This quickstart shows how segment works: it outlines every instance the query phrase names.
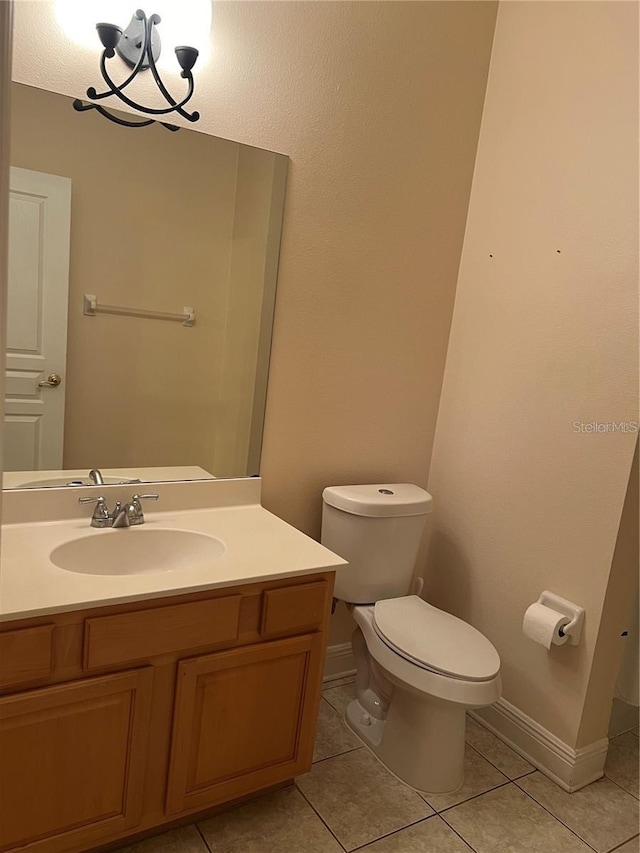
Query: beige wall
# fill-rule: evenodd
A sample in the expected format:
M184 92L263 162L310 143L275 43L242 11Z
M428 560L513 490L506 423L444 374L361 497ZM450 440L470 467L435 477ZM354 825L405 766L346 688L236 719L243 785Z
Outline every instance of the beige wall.
M72 178L72 209L64 468L172 465L199 465L221 477L246 474L265 274L256 266L267 257L264 235L269 230L274 165L277 155L195 132L168 133L160 128L127 132L95 114L77 114L66 97L14 83L12 95L12 165ZM194 305L197 318L195 327L119 316L83 317L83 293L93 293L103 303L179 313L184 305ZM255 242L254 265L237 272L232 258L240 222L246 240ZM246 297L239 307L230 286L253 298L253 311ZM243 444L235 446L238 433L246 437ZM243 346L230 349L230 342L241 340ZM270 180L255 180L262 170Z
M495 3L445 2L422 3L234 2L214 3L213 56L209 65L196 71L195 107L202 111L201 130L287 154L291 156L261 469L266 506L311 535L319 534L321 489L329 483L406 479L426 483L496 11ZM14 79L75 96L98 81L97 50L65 49L50 3L19 3Z
M604 736L608 730L613 697L625 649L629 642L637 642L637 631L633 630L634 619L633 608L637 607L640 557L639 542L639 522L640 516L638 443L636 448L604 601L595 652L583 709L577 741L578 747L588 744ZM631 635L626 640L622 635L626 629Z
M9 123L10 107L12 42L12 6L7 3L0 3L0 213L0 353L5 353L6 322L5 324L7 288L6 274L7 266L7 243L8 235L6 227L8 216L9 187L10 145ZM0 395L4 398L5 373L4 366L0 372ZM0 429L0 467L2 467L3 435ZM0 490L0 510L2 495Z
M590 434L574 432L573 421L638 421L638 180L638 5L622 2L500 4L429 482L435 501L426 590L434 602L470 621L491 639L502 656L505 698L573 747L578 737L636 436L630 433ZM579 647L553 647L550 652L526 639L520 630L524 611L546 587L586 608L585 633ZM605 737L601 720L588 737Z
M274 253L277 263L284 198L286 158L246 146L239 146L229 268L225 331L220 369L220 391L213 468L219 477L237 476L240 470L255 474L259 473L259 453L250 453L252 441L259 446L262 431L269 352L261 346L261 325L270 340L274 285L276 270L271 268L270 261ZM254 418L255 385L258 372L263 393L259 397ZM266 298L267 310L262 310Z

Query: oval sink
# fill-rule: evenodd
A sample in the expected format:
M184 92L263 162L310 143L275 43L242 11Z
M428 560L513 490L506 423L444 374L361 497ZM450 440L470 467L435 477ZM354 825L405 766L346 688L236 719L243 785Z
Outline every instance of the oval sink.
M82 537L68 541L54 549L50 555L51 563L64 570L83 574L106 575L134 575L185 570L201 567L221 557L227 549L221 541L205 534L190 531L141 527L132 527L123 529L96 531Z

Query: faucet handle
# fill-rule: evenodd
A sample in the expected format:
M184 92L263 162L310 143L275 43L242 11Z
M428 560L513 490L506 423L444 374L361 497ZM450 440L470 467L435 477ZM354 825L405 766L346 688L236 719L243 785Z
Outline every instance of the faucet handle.
M79 497L78 500L79 503L91 503L95 502L99 505L102 504L106 505L106 501L104 497L100 496L95 497Z
M144 515L141 502L143 500L159 500L159 494L146 494L142 495L134 494L129 505L127 507L130 525L140 525L144 523Z
M82 504L89 503L97 503L92 516L91 523L92 527L110 527L112 520L109 513L105 498L102 495L97 497L79 497L78 502Z

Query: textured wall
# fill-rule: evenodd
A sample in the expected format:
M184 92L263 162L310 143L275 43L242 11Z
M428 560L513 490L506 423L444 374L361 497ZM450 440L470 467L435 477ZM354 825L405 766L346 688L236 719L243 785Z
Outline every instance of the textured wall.
M6 280L7 258L7 235L6 225L8 217L9 157L10 138L9 131L9 114L10 104L9 97L11 78L12 30L12 7L7 3L1 3L0 8L0 320L0 351L5 352L5 323L7 284ZM5 372L3 369L0 373L0 393L4 398ZM0 466L2 462L2 433L0 429ZM1 491L0 493L0 509L1 507Z
M611 714L611 703L624 655L629 643L637 643L637 628L634 632L634 621L633 609L637 607L638 597L638 577L640 560L638 527L640 515L639 494L639 470L638 443L636 449L630 476L603 607L596 646L577 741L578 746L586 745L606 735ZM638 654L628 649L632 667L636 663L636 679ZM622 637L625 630L629 632L629 637Z
M435 602L472 622L494 642L503 660L504 696L571 746L576 743L636 437L633 433L576 433L573 422L617 422L638 420L638 145L638 5L623 2L545 3L501 3L498 17L429 482L435 500L427 590ZM545 649L524 638L521 629L523 612L545 587L587 608L584 636L579 646Z
M495 3L445 2L420 3L228 2L214 4L213 57L196 77L201 130L291 155L262 461L265 505L309 534L319 534L321 488L329 483L426 479L432 443L496 11ZM52 2L18 3L14 79L74 96L98 82L97 50L65 49Z

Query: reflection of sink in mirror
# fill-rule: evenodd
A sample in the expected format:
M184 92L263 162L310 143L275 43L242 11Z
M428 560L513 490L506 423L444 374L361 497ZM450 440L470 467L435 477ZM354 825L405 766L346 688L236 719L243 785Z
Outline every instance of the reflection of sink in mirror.
M121 468L101 469L104 485L129 484L163 481L216 479L210 472L198 466L165 466L161 467ZM88 477L88 468L79 469L40 471L23 471L3 472L3 488L7 489L42 488L72 486L89 486L96 485Z
M21 484L21 488L38 488L60 486L68 486L72 487L97 485L93 481L86 477L82 478L69 479L68 477L55 477L25 482ZM103 485L131 484L143 482L139 479L126 479L104 476L103 481Z
M112 124L96 113L78 115L71 107L72 98L14 82L11 88L11 188L9 292L6 413L11 423L5 434L5 470L34 472L91 467L136 469L175 463L200 466L222 478L258 474L283 205L288 157L184 128L177 133L135 131ZM89 292L106 313L83 314L84 296ZM102 250L117 254L118 266L95 262ZM185 305L195 310L195 324L188 328L181 324ZM33 216L33 198L38 198L40 215ZM37 482L47 477L33 473L26 481ZM124 316L121 309L143 312ZM4 488L22 488L6 480Z
M192 531L133 527L124 529L97 531L62 544L52 551L50 559L54 565L66 571L84 574L122 576L199 569L220 558L226 551L225 545L214 537Z

